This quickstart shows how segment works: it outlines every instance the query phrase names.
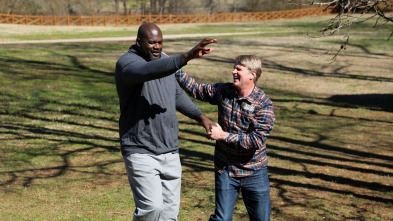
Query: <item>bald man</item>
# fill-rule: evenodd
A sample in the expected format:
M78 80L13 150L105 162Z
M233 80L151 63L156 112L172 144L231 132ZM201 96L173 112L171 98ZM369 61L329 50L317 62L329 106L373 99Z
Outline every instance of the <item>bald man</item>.
M189 98L177 83L174 73L193 59L211 53L213 49L206 49L207 45L217 41L213 39L204 39L188 52L170 57L162 53L163 45L163 37L160 28L152 23L145 23L139 26L136 43L130 47L128 52L121 56L116 64L115 77L120 106L119 131L122 155L124 159L129 181L133 194L136 207L133 220L145 220L150 221L161 220L165 221L177 219L180 203L181 167L179 155L178 124L176 110L185 115L200 122L207 131L213 124Z

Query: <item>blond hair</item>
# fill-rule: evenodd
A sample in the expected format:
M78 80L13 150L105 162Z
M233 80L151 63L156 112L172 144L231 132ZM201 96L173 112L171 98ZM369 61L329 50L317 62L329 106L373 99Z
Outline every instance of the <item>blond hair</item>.
M255 72L256 74L254 79L254 83L256 83L262 73L262 61L257 56L253 55L240 55L235 58L235 63L240 64L247 68L250 72Z

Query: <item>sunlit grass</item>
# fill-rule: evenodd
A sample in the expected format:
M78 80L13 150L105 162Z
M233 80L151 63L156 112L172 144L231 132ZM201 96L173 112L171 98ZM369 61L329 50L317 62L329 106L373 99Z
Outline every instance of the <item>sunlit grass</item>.
M338 42L323 38L310 40L307 36L295 33L267 34L219 38L213 53L202 59L192 61L183 69L201 82L230 82L233 58L239 54L255 54L263 58L264 72L258 84L274 102L277 122L268 140L269 174L271 184L272 220L392 220L392 139L393 116L392 105L392 45L383 41L384 35L390 33L387 28L374 35L372 26L366 26L364 32L355 36L351 44L338 58L336 62L331 63L331 54L325 54L326 50L336 46ZM118 125L119 109L113 73L116 59L124 53L132 42L103 42L99 43L81 43L0 45L0 218L6 220L130 220L134 209L132 197L119 148L118 135ZM179 220L206 220L214 211L214 181L213 164L214 142L206 138L204 129L195 122L179 113L179 124L180 153L183 167L182 194ZM232 25L231 32L265 30L276 33L308 26L313 19L292 20L250 24L228 24L224 26L197 24L184 30L222 31ZM184 52L201 40L197 38L165 41L165 51L171 55ZM199 101L194 101L208 117L217 122L216 107ZM249 220L240 197L234 212L234 220ZM169 33L184 32L173 26L164 27ZM319 24L309 29L316 30ZM379 38L372 42L367 40Z

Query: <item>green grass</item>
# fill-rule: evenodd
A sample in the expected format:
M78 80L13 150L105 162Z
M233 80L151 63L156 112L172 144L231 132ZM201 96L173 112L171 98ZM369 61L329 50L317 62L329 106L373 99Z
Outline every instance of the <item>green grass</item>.
M264 72L258 84L274 102L277 122L268 140L269 176L271 184L272 220L393 220L393 193L393 160L392 147L393 109L392 105L393 83L392 44L386 40L390 33L389 26L375 33L372 26L357 27L350 44L339 56L335 62L331 63L339 37L311 39L300 33L282 33L286 30L304 29L317 31L319 25L310 23L311 19L296 19L247 24L228 24L224 27L212 24L194 24L178 31L174 25L165 27L164 34L182 33L191 30L195 32L223 32L227 28L234 32L269 30L270 34L219 37L213 53L202 59L192 61L183 69L201 82L230 82L234 56L241 54L255 54L263 58ZM128 49L130 42L98 42L92 43L29 44L21 45L0 45L0 220L131 220L134 206L121 155L119 151L118 126L119 109L113 73L116 59ZM181 152L183 170L181 204L179 220L206 220L214 211L214 187L213 164L214 142L206 139L204 129L179 113ZM165 40L165 51L171 55L184 52L202 39L196 38ZM240 195L234 213L234 220L249 220ZM216 122L216 107L199 101L194 102ZM49 38L43 33L42 37L27 35L26 39ZM110 30L104 36L118 36ZM67 34L63 37L78 37L78 34Z

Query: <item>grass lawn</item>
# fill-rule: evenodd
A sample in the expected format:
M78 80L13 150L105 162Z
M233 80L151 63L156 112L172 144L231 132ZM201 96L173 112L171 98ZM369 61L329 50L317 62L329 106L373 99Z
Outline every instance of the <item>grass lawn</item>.
M164 34L230 32L251 31L265 31L263 34L219 37L213 53L201 59L191 61L184 70L201 82L230 82L234 56L242 54L255 54L263 59L264 71L258 83L275 104L277 122L267 142L271 188L272 220L286 221L291 220L393 220L393 42L388 40L392 25L374 27L372 21L353 27L349 45L337 58L335 62L331 60L343 39L339 36L320 38L310 38L303 32L316 32L326 17L241 24L214 24L162 25ZM0 45L0 220L131 220L134 207L132 197L119 148L118 127L119 108L113 74L115 62L133 42L99 42L95 43L72 43ZM183 169L181 204L179 220L207 220L214 211L214 186L213 163L214 142L206 139L203 128L179 113L181 153ZM92 36L108 37L136 35L136 27L118 28L101 27L97 30L69 27L30 27L32 31L18 32L23 26L14 26L6 32L0 32L2 40L68 38ZM170 55L184 52L202 40L195 37L165 41L165 52ZM234 211L234 220L249 220L240 195ZM216 107L199 101L194 101L206 114L216 121Z

